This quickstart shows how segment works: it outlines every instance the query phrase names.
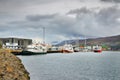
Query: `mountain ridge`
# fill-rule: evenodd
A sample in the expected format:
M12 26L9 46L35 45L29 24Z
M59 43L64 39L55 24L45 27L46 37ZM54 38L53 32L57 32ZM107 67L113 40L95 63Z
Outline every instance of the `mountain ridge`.
M111 49L111 47L115 47L116 48L117 46L117 49L120 49L120 35L115 35L117 36L110 36L104 37L94 38L90 38L86 39L86 45L91 46L96 45L109 46ZM85 39L79 40L81 39L78 39L74 40L67 40L60 42L62 43L57 44L57 46L64 45L65 43L70 44L72 44L74 46L84 46L85 44Z

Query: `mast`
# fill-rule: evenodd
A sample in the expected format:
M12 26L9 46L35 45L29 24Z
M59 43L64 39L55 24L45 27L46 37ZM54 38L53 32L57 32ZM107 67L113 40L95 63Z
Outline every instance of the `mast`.
M87 42L86 37L85 35L85 40L84 47L84 51L87 52Z
M45 27L43 27L43 44L45 44Z
M85 38L85 42L84 46L86 49L86 35Z

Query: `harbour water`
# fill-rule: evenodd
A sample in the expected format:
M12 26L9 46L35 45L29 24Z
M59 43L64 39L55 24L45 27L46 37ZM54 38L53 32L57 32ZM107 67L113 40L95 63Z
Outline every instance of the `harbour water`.
M110 52L106 51L106 52L99 53L89 52L82 52L67 54L58 53L50 54L41 55L27 56L18 56L22 61L26 68L30 74L30 80L120 80L120 52Z

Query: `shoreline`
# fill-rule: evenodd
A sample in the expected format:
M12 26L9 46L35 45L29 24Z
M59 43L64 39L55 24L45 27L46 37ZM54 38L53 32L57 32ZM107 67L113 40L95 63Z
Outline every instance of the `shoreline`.
M29 72L26 70L20 58L19 58L13 54L8 52L4 50L0 50L0 63L1 61L0 69L0 80L30 80Z

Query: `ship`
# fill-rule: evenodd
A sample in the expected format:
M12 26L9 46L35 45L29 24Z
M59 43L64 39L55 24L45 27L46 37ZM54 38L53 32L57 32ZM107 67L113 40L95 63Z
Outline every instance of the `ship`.
M65 44L62 49L62 53L73 53L74 51L73 46L70 44Z
M32 44L30 45L29 45L24 49L23 50L20 54L21 55L33 55L42 54L46 54L47 53L47 49L45 45L41 44Z
M47 53L60 53L61 52L61 48L56 46L51 46L53 47L48 48Z
M102 52L102 47L97 45L98 46L93 46L93 51L96 52Z

